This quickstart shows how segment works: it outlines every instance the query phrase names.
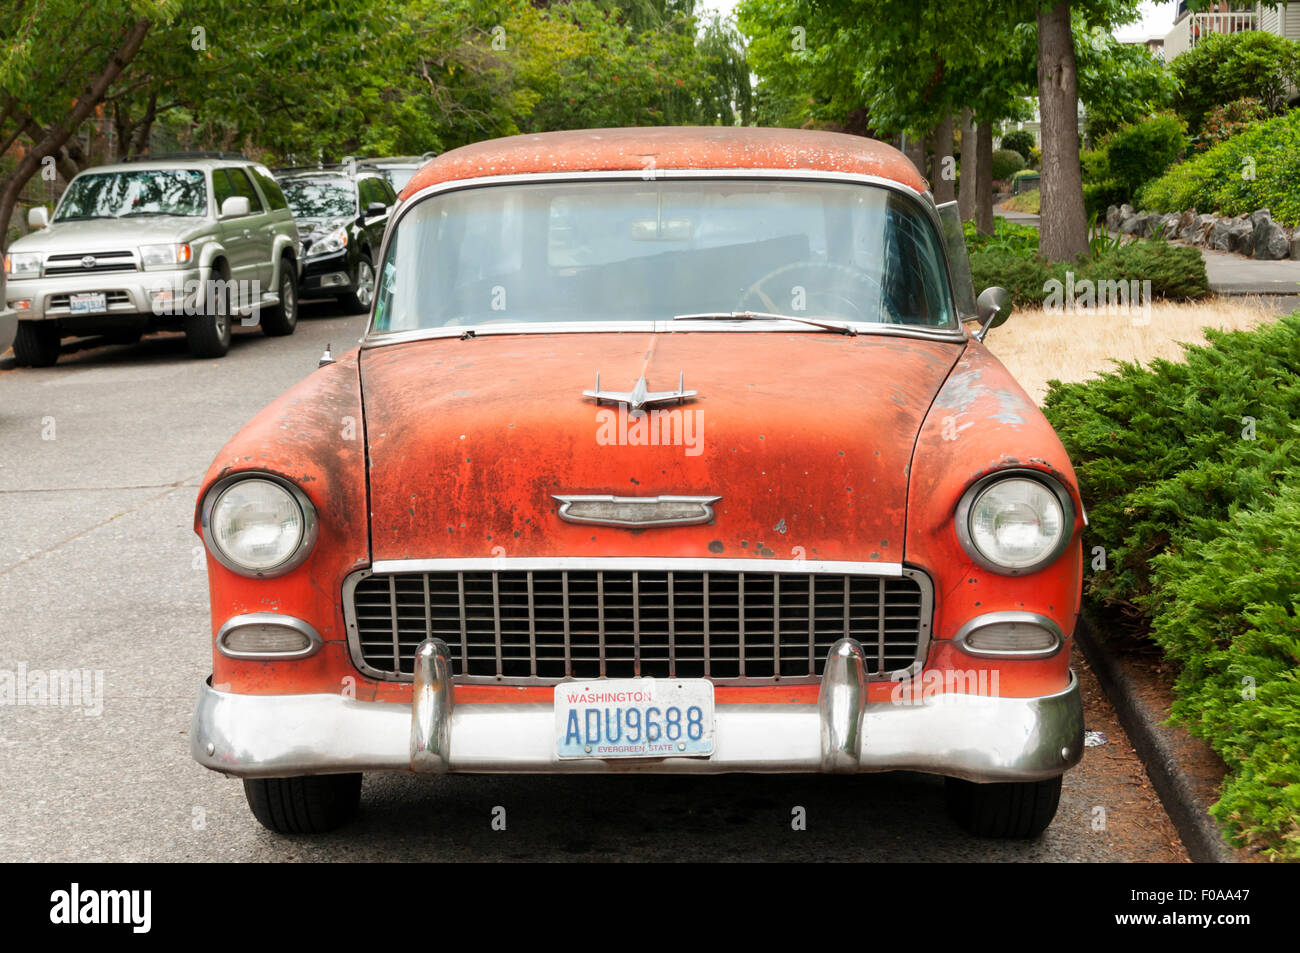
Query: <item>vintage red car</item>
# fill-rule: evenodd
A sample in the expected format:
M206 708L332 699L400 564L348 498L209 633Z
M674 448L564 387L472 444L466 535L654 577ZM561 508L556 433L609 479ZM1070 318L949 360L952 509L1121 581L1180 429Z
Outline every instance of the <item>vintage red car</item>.
M192 733L193 757L211 769L242 778L253 814L276 832L321 832L358 810L362 772L927 772L948 777L948 800L956 821L979 835L1023 837L1040 833L1056 813L1062 774L1082 757L1083 714L1069 655L1080 597L1083 510L1067 453L1037 408L980 340L1008 315L1005 291L974 296L955 208L937 208L918 170L890 145L844 134L746 128L656 128L564 132L487 141L438 156L409 182L385 239L371 320L360 348L324 365L254 418L217 456L200 491L195 524L208 549L214 674L202 687Z

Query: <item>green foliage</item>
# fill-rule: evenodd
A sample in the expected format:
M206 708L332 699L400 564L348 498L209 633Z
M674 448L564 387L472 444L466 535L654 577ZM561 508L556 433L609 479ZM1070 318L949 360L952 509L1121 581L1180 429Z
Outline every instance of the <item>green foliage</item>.
M1207 114L1199 134L1192 139L1192 153L1200 153L1217 144L1242 133L1253 123L1267 118L1267 111L1261 102L1254 98L1244 98L1228 104L1214 107Z
M1013 150L1004 148L993 151L992 156L992 178L996 181L1005 181L1010 179L1015 172L1025 168L1026 161L1023 155Z
M1265 31L1248 31L1232 34L1212 33L1172 61L1170 69L1180 86L1176 99L1176 109L1194 133L1199 132L1206 114L1214 107L1249 97L1258 99L1270 115L1277 115L1285 108L1288 88L1300 84L1300 44Z
M1086 108L1086 134L1090 142L1098 141L1120 128L1173 105L1177 84L1164 64L1142 45L1121 43L1103 29L1089 27L1085 21L1076 18L1073 28L1080 97Z
M1300 331L1300 313L1255 332L1207 332L1209 346L1188 347L1185 363L1155 361L1146 369L1130 364L1084 384L1052 383L1045 410L1073 460L1090 518L1084 548L1104 547L1107 567L1086 576L1086 595L1110 619L1146 629L1180 667L1173 717L1215 746L1231 770L1214 813L1233 839L1285 859L1300 860L1300 774L1295 755L1300 749L1300 591L1295 584L1300 563Z
M1004 209L1017 212L1036 215L1041 213L1041 189L1033 188L1013 195L1001 204Z
M1183 154L1187 146L1185 124L1175 115L1163 114L1147 118L1118 130L1106 142L1106 164L1110 178L1132 195L1146 182L1159 176Z
M1132 194L1129 189L1112 179L1108 179L1100 182L1085 182L1083 190L1085 210L1089 218L1104 216L1108 208L1113 205L1120 205L1130 200Z
M1003 135L1001 139L1001 148L1014 151L1027 158L1036 145L1034 134L1028 130L1014 130Z
M1085 184L1104 181L1111 178L1109 170L1107 153L1105 149L1085 149L1080 152L1081 173Z
M1048 296L1047 282L1056 281L1066 284L1068 272L1077 287L1081 281L1150 281L1153 300L1191 300L1207 297L1210 293L1203 259L1198 250L1158 240L1122 242L1108 240L1093 242L1091 258L1077 263L1045 262L1038 258L1038 229L997 218L993 236L979 235L971 222L964 225L974 284L977 289L999 285L1011 292L1016 308L1041 308Z
M1300 226L1300 110L1293 110L1285 115L1251 126L1244 132L1173 168L1141 189L1135 203L1153 211L1174 212L1191 208L1233 216L1268 207L1276 221L1289 226Z

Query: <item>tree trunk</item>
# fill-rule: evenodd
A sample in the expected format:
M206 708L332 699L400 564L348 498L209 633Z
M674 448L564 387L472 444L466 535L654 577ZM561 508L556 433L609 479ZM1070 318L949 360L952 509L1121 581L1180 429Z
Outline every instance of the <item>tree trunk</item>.
M923 176L925 175L926 161L926 152L925 141L923 137L906 134L905 139L905 146L904 153L912 162Z
M956 196L954 176L956 167L953 157L954 142L953 129L953 116L947 115L935 128L933 136L933 162L931 176L931 183L936 203L941 204L953 201Z
M963 109L960 118L961 142L960 185L958 199L960 215L963 221L974 222L976 217L976 195L978 183L978 161L976 145L977 135L970 109Z
M0 180L0 244L4 244L9 222L21 192L46 156L60 156L62 148L80 125L103 99L109 88L139 51L152 24L150 20L142 17L128 30L119 47L110 57L103 70L87 83L64 119L33 137L33 146L18 163L12 173Z
M1088 252L1087 222L1083 196L1079 152L1077 75L1070 21L1070 0L1060 0L1052 8L1038 12L1038 78L1042 157L1040 255L1045 260L1068 261Z
M976 186L976 220L978 233L984 235L993 235L994 231L992 161L992 121L983 121L978 124L976 138L977 165Z

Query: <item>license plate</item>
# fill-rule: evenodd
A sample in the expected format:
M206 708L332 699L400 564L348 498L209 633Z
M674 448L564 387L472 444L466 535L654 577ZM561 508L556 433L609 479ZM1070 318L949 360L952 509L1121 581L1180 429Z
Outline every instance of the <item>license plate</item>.
M567 682L555 686L554 702L557 757L561 759L608 759L712 756L714 748L714 706L713 683L703 679L671 679L637 678Z
M69 301L69 309L71 313L103 313L107 310L105 293L87 293L83 294L71 294Z

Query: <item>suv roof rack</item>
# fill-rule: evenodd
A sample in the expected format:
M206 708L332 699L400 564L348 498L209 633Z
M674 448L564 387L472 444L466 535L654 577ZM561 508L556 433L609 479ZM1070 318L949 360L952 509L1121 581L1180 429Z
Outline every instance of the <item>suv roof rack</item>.
M241 153L225 151L216 151L196 150L194 151L178 151L155 153L146 153L124 157L121 161L125 162L148 161L160 161L186 159L223 159L243 161L253 161Z
M308 165L272 167L271 171L275 175L302 172L344 172L348 167L343 163L321 163Z

